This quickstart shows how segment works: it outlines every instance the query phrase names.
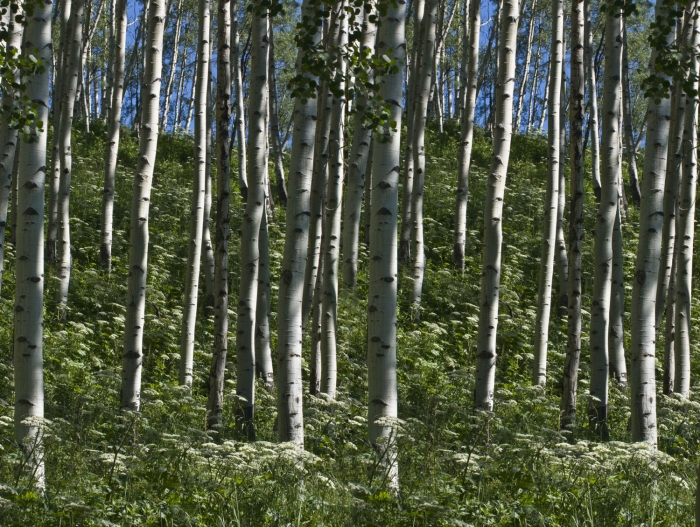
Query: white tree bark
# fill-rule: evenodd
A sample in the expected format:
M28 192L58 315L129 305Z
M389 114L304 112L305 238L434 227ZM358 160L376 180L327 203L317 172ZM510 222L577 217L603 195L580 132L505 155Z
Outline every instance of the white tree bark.
M270 133L274 157L275 175L275 184L279 201L282 206L286 207L287 203L287 193L283 155L284 147L280 139L279 120L279 111L274 43L274 32L271 28L270 35L270 70L269 74L270 82Z
M584 0L584 11L585 15L584 32L584 52L585 72L587 81L589 108L590 135L591 153L592 177L594 192L597 201L600 201L601 191L600 166L600 151L598 117L598 102L596 72L594 63L595 59L593 51L593 32L591 18L591 0Z
M149 230L148 225L150 199L159 131L158 122L162 73L162 53L164 24L166 12L164 0L151 0L148 27L146 53L146 66L141 94L142 106L139 153L133 191L130 224L129 276L128 278L121 397L121 408L138 411L140 407L141 378L143 358L143 336L145 317Z
M536 7L536 0L533 0L530 7L530 17L527 36L526 44L525 48L526 52L525 60L523 68L523 73L518 92L518 96L515 119L515 130L519 132L520 130L523 107L523 100L526 92L532 53L532 47L535 22L537 13L535 9Z
M496 124L493 140L494 145L487 185L484 215L484 246L477 348L475 399L475 409L493 411L494 397L496 357L496 335L498 323L502 235L502 220L503 202L512 134L513 105L518 19L518 0L504 0L502 18L501 43L499 47L499 76L497 80L496 103Z
M569 238L568 280L567 285L568 301L567 348L562 380L561 421L561 428L573 427L576 423L577 382L581 351L582 317L582 250L584 211L584 175L583 130L585 89L584 60L584 3L588 0L573 0L571 7L571 81L569 111L570 127L569 159L570 163L570 213L568 234Z
M698 80L699 65L695 51L700 43L700 27L697 19L693 20L694 8L698 6L696 1L689 7L690 17L686 17L689 54L691 65L688 75L694 95L686 95L683 138L683 164L678 215L675 293L675 369L674 392L685 398L690 394L691 357L691 309L693 257L695 222L696 195L698 172L697 162L698 104Z
M247 166L245 142L246 141L245 118L243 90L240 51L240 42L238 12L238 0L232 0L231 5L231 60L233 67L234 97L235 99L235 127L237 138L238 168L238 173L239 189L244 202L246 202L248 189L247 176Z
M561 104L562 65L564 58L564 15L563 0L552 0L552 39L550 53L549 84L551 90L548 105L548 172L545 202L543 239L540 266L538 298L536 320L532 380L535 385L546 385L548 338L551 303L559 201L561 130L560 108Z
M206 294L204 302L205 313L207 317L211 315L215 300L214 284L215 278L215 263L214 250L211 233L212 183L212 166L214 154L214 145L213 114L215 110L215 103L212 99L213 80L212 69L212 45L210 45L210 69L207 93L206 134L206 159L205 182L203 213L201 262Z
M302 300L305 282L304 277L306 267L310 217L310 194L313 166L316 120L316 105L314 100L297 97L294 104L294 128L289 176L287 215L285 231L285 242L280 281L278 303L277 381L278 387L278 432L280 441L291 441L303 446L304 439L302 397ZM302 16L313 16L314 9L312 0L304 0L302 7ZM297 59L297 71L300 72L305 51L300 48ZM314 46L320 41L321 33L320 29L310 37ZM315 76L305 73L307 80L316 81Z
M559 287L558 316L561 320L566 316L568 305L568 256L566 246L566 238L564 230L564 217L566 205L566 184L567 142L566 125L567 117L565 109L566 90L565 75L563 70L561 79L560 118L560 149L558 202L556 224L556 235L555 264ZM564 49L566 45L564 40Z
M52 42L51 31L51 2L40 1L35 5L33 15L28 18L24 39L24 54L34 54L46 66L44 70L28 77L25 95L31 100L37 102L37 119L44 123L44 129L31 129L32 142L21 141L18 164L17 217L19 234L17 238L16 251L14 313L14 378L15 390L14 435L15 441L20 444L28 457L37 488L43 491L45 484L41 429L35 419L42 419L44 414L43 351L43 305L44 271L43 237L44 223L44 188L46 175L49 86L49 78Z
M385 16L381 16L377 41L377 54L381 56L385 54L397 63L398 69L385 77L380 89L380 96L391 103L390 120L395 120L397 133L384 130L383 140L375 142L373 154L373 175L371 205L371 224L372 232L370 236L367 345L368 377L368 421L370 442L381 457L386 479L391 487L398 488L398 467L396 463L396 429L391 420L398 417L398 389L396 363L397 297L398 273L397 235L399 170L401 151L400 146L402 83L403 69L405 62L405 2L389 5Z
M624 277L623 254L623 244L621 228L621 199L618 199L618 209L616 213L612 240L613 248L611 297L610 302L610 318L608 334L609 360L609 375L616 380L620 389L624 391L627 387L628 377L624 349ZM619 185L622 186L622 180Z
M250 88L249 97L248 126L249 134L247 150L248 198L243 218L241 242L241 273L239 299L237 307L237 333L236 338L237 360L237 395L241 398L237 412L239 426L250 439L254 439L255 355L255 334L260 255L259 236L265 208L267 164L268 84L269 60L268 11L260 1L253 4L253 11L251 35Z
M338 276L340 253L343 184L345 174L344 163L345 133L344 119L346 104L345 95L334 96L331 102L331 114L329 140L329 156L328 160L329 174L327 185L323 242L322 246L323 272L321 310L321 357L322 361L321 392L332 398L336 396L337 373ZM346 64L344 58L348 42L348 24L346 15L341 15L332 23L339 28L330 31L334 36L333 46L336 63L335 72L338 91L345 89ZM336 5L337 11L342 14L346 4L341 0Z
M172 89L178 64L178 57L179 53L182 18L182 0L178 0L176 11L176 17L173 41L173 51L170 63L170 69L166 85L163 108L161 109L160 124L161 130L166 130L168 123L172 92Z
M11 191L14 180L17 176L13 169L17 149L18 131L10 127L8 116L4 114L0 127L0 150L1 154L0 163L0 297L1 293L4 265L6 229L8 218L8 207L11 197ZM24 25L10 19L7 28L9 36L6 46L7 52L13 49L19 54L21 50L22 39L24 32ZM10 91L6 103L11 107L14 102L14 94ZM19 72L14 72L15 81L19 81Z
M262 379L267 391L272 392L274 385L274 379L270 335L270 268L267 210L265 210L262 219L259 238L260 256L256 312L255 347L256 372Z
M416 71L414 101L412 112L414 121L413 140L413 154L414 176L411 198L411 219L412 223L411 236L411 271L412 285L409 297L413 319L419 321L425 265L425 256L423 222L423 199L425 183L425 134L430 94L435 78L435 61L438 9L438 0L427 0L421 30L421 41L420 60Z
M363 97L357 104L359 110L355 118L355 125L353 133L352 148L349 159L347 194L343 214L342 244L343 280L346 287L355 288L357 281L357 269L359 250L359 235L364 191L370 193L366 180L366 172L372 135L371 130L362 126L366 113L362 108L366 108L367 100ZM374 55L377 29L375 24L370 21L370 15L366 12L362 25L362 38L360 50L369 56Z
M461 134L460 165L457 186L454 241L453 259L456 268L463 270L465 252L467 221L469 176L471 165L471 155L473 144L474 118L477 95L477 83L480 33L481 23L480 12L481 6L479 0L471 0L469 11L469 29L468 46L464 46L468 54L468 71L465 89L465 106L462 117Z
M199 0L198 9L198 36L197 57L198 65L195 83L195 105L196 109L194 147L194 172L190 216L188 258L184 294L183 316L181 326L179 383L191 387L192 378L195 334L202 250L207 171L207 128L209 72L210 62L210 18L211 6L209 0Z
M631 109L632 109L629 74L628 45L627 42L627 24L623 21L623 44L622 77L623 105L624 106L623 117L625 147L628 161L628 173L630 181L630 188L632 201L635 206L639 207L641 202L641 197L636 160L636 146L633 134Z
M57 268L58 287L56 291L55 300L59 308L61 318L65 317L65 310L67 306L71 269L70 234L70 213L69 209L70 199L72 170L71 137L76 94L79 81L84 19L84 0L76 0L72 7L70 24L71 32L67 39L70 47L63 73L66 79L62 93L63 99L61 106L61 120L59 142L59 150L61 162L61 172L58 203Z
M231 103L231 4L231 0L219 0L218 5L217 36L217 85L216 108L217 184L215 250L214 342L212 360L209 377L209 390L207 408L207 428L220 428L223 408L224 377L228 347L228 306L229 302L228 267L230 228L230 133Z
M114 202L117 161L120 137L124 83L127 20L126 9L126 0L116 0L116 19L113 82L111 92L112 96L108 121L108 137L105 158L105 173L101 214L101 234L100 257L102 266L107 270L111 271Z
M594 399L590 412L591 423L605 440L608 436L607 423L608 397L608 374L609 366L608 339L611 289L612 285L613 231L618 206L619 182L621 171L620 142L621 80L622 22L619 7L606 12L604 97L603 120L603 152L601 182L601 199L596 218L594 260L594 278L591 313L590 350L591 371L590 392Z

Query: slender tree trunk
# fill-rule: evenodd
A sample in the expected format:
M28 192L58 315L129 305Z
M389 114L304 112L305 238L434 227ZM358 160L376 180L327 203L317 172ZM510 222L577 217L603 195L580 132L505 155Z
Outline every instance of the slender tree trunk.
M464 50L465 60L468 55L468 71L465 89L465 106L462 118L461 133L460 164L457 187L453 259L456 268L464 271L464 262L466 243L468 196L469 178L471 163L471 154L473 145L474 117L477 99L477 83L480 31L481 25L480 10L481 6L479 0L471 0L469 11L469 37Z
M368 155L367 166L365 177L365 183L366 189L364 197L363 212L364 225L363 240L364 244L369 248L370 241L371 219L371 198L373 185L372 184L372 180L373 154L375 141L373 137L370 143Z
M285 229L285 243L281 271L278 304L277 380L278 388L278 432L280 441L291 441L303 446L304 438L302 396L302 316L301 312L309 233L310 215L310 195L313 167L316 120L316 105L314 100L297 97L294 103L294 127L289 175L287 218ZM310 73L301 71L305 51L300 47L297 59L297 72L310 81L318 80ZM312 0L304 0L301 10L303 16L314 16L314 5ZM311 35L311 44L318 45L321 31Z
M173 85L177 68L179 51L182 20L182 0L178 0L176 11L176 17L173 42L173 52L170 65L170 69L166 85L164 101L163 107L160 118L160 129L164 131L167 127L169 115ZM184 74L184 69L180 71Z
M671 117L669 129L669 140L663 202L663 222L661 238L661 249L659 273L660 275L656 293L655 312L655 326L658 333L663 315L665 303L675 303L675 299L669 292L669 282L676 279L672 270L675 250L678 191L680 187L682 156L682 137L685 119L685 98L682 85L679 81L675 81L671 101Z
M563 0L552 0L552 42L550 52L549 82L550 92L548 111L548 128L549 158L544 217L544 229L540 267L538 300L536 320L532 382L536 385L546 385L548 338L556 241L559 200L561 129L560 109L561 103L562 65L564 58L564 19Z
M70 213L69 209L70 199L72 170L71 137L76 92L79 80L84 18L84 0L75 0L71 14L71 33L67 40L70 45L70 50L63 74L67 77L64 85L59 145L61 164L61 174L59 191L58 210L57 258L58 262L58 287L56 291L55 301L59 308L61 318L65 317L65 310L67 306L71 269L70 234Z
M117 18L119 14L118 0L109 0L110 6L110 17L108 31L108 43L109 47L107 64L103 73L103 77L105 82L102 90L101 113L101 117L109 119L111 112L112 93L114 89L115 57L116 45Z
M196 91L197 81L191 83L190 95L187 99L186 121L184 129L185 133L189 133L193 117L196 104ZM199 78L200 73L199 71L201 65L198 59L195 64L194 77L195 79Z
M212 101L213 78L212 69L212 45L210 45L209 72L209 81L207 85L206 140L206 160L205 183L203 213L201 263L205 285L206 294L204 304L206 316L211 316L215 301L215 259L211 233L212 184L212 163L214 144L212 115L215 110L215 101Z
M161 0L151 0L148 28L148 44L145 49L146 57L146 67L142 89L143 111L141 117L139 154L133 192L130 225L129 276L127 286L127 296L121 396L121 408L138 411L140 407L141 378L143 358L143 337L145 314L149 233L148 225L149 207L158 138L158 123L162 69L162 52L165 15L165 3Z
M229 0L219 0L218 7L217 34L217 93L216 102L217 176L215 273L214 338L212 361L209 377L209 390L207 408L207 428L220 428L223 408L224 377L228 346L228 264L230 229L230 144L231 92L231 8L234 3Z
M249 183L248 198L243 218L241 244L241 273L236 336L237 360L237 395L241 398L240 407L237 411L239 425L249 439L254 439L255 337L257 298L260 260L260 231L265 209L267 162L267 135L269 51L268 11L260 1L254 4L251 34L252 49L251 53L249 105L249 133L247 154Z
M27 455L37 488L42 491L45 486L42 432L36 423L28 422L28 418L44 418L43 353L43 301L44 279L43 237L44 223L44 190L46 171L47 125L43 129L31 128L31 142L20 141L17 200L18 208L18 226L23 234L17 237L15 274L14 319L14 385L15 389L14 438ZM34 53L43 64L49 64L51 59L51 2L39 1L34 7L33 15L28 17L24 40L25 58ZM49 80L49 67L28 77L25 94L30 100L38 102L36 119L48 124Z
M237 138L238 168L238 173L239 189L244 202L247 201L248 186L247 179L247 164L245 143L246 139L244 102L242 76L242 67L240 53L240 42L238 12L238 0L231 0L231 61L233 65L234 99L235 97L235 127Z
M623 103L624 107L623 113L624 133L625 146L628 160L628 172L630 180L630 188L632 201L635 206L639 208L641 201L641 193L639 184L636 160L636 149L632 125L632 112L629 72L628 48L627 39L627 25L625 21L623 28L623 44L622 77Z
M502 220L503 202L512 134L513 100L518 24L518 0L504 0L504 11L502 17L502 38L499 50L499 76L497 80L496 115L496 124L493 140L494 145L487 185L484 215L484 246L477 348L475 400L475 408L488 411L493 411L496 357L496 336L498 321L502 235Z
M259 271L256 312L255 347L256 372L262 379L267 390L272 393L274 386L273 364L272 362L270 332L270 315L271 311L270 304L270 267L267 210L265 210L261 222L259 243L260 247Z
M623 244L621 228L621 200L618 200L618 209L615 219L612 242L613 246L612 277L610 308L610 318L608 334L609 360L609 371L610 377L616 380L621 390L626 391L628 379L624 350L624 277L623 254Z
M425 0L414 0L413 38L410 74L410 84L407 89L408 93L406 107L411 109L411 114L408 118L404 163L400 243L398 257L400 263L408 263L410 259L410 249L412 222L412 208L411 206L414 174L413 136L414 132L414 117L413 110L417 87L417 81L421 59L421 30L425 7Z
M348 182L347 194L343 216L342 244L343 256L343 279L345 286L354 289L357 282L357 269L359 253L359 234L362 211L363 193L371 194L365 179L372 136L372 131L362 125L366 115L367 99L364 97L358 101L358 112L356 116L352 144L352 148L349 159ZM363 20L361 50L370 56L374 54L377 27L370 19L370 14L366 13Z
M534 126L536 100L535 96L538 90L540 80L539 76L540 70L541 46L538 41L534 65L533 79L529 97L528 110L528 116L527 120L526 133L531 133ZM542 31L542 24L541 22L537 31Z
M14 245L16 245L17 238L18 216L18 183L19 161L20 157L19 154L19 150L21 143L18 138L17 148L15 155L12 172L15 176L11 186L11 198L10 196L11 204L10 215L11 227L10 242Z
M584 51L585 73L587 81L589 104L589 115L590 131L591 153L592 177L593 187L596 201L600 202L601 196L600 153L598 118L598 103L595 58L593 51L593 33L591 18L591 0L584 0L585 23L584 26Z
M523 73L518 92L515 121L515 129L518 133L520 129L523 107L523 101L528 80L532 51L532 45L534 33L534 25L536 18L536 0L533 1L530 7L530 17L528 29L527 38L525 49L526 51L525 62L523 68Z
M698 59L694 52L700 44L700 36L699 23L694 15L697 2L693 2L689 9L691 15L686 18L688 41L689 56L691 65L688 77L692 85L690 87L691 95L686 94L686 109L684 117L683 148L683 163L678 216L678 231L677 236L675 296L675 369L674 392L687 399L690 391L691 361L691 313L692 279L696 199L696 194L698 171L697 163L698 103Z
M435 75L435 62L434 64L438 10L438 0L427 0L421 31L422 35L421 42L420 63L417 69L414 105L412 111L414 120L413 147L414 167L415 173L411 204L412 229L411 266L412 287L410 293L409 300L411 304L412 316L415 321L419 320L425 267L425 256L423 222L423 201L425 182L425 134L430 91Z
M8 115L4 113L0 127L0 146L1 150L0 167L0 298L2 285L6 240L6 229L8 217L8 208L11 197L13 184L16 184L17 173L13 171L17 150L18 136L18 131L10 126ZM6 52L14 50L19 54L21 50L22 39L24 32L24 25L10 19L7 27L8 37ZM6 104L11 107L14 103L14 94L11 90L7 95ZM19 71L11 73L16 83L19 79Z
M671 275L668 288L668 300L666 310L665 341L663 365L663 394L669 396L675 392L675 387L674 383L675 379L675 319L676 307L675 296L676 266L677 260L674 254L671 267Z
M594 263L594 278L592 300L590 345L591 369L590 393L595 399L589 411L591 423L604 440L608 438L607 420L608 402L608 381L609 361L608 336L610 320L610 304L612 283L613 233L618 204L620 173L620 132L621 90L620 83L621 75L622 21L619 7L606 11L604 101L603 118L603 152L601 182L601 200L596 217Z
M64 71L68 53L67 36L70 31L70 16L72 4L72 0L62 0L61 7L61 14L57 71L61 73L60 77L54 75L53 104L53 145L51 161L52 175L50 181L49 194L47 238L45 248L45 258L48 265L56 264L56 242L58 231L58 207L61 172L61 159L59 142L61 125L62 105L63 101Z
M326 82L322 82L317 99L317 111L318 119L315 132L314 163L310 205L311 220L309 230L309 236L307 262L305 273L305 286L302 304L302 327L306 327L311 309L321 251L321 243L323 208L328 177L329 136L330 132L332 95ZM333 43L333 37L329 32L328 41Z
M287 191L285 179L283 156L283 146L280 140L278 103L275 59L274 48L274 32L271 28L270 35L270 71L269 75L270 81L270 133L272 141L272 147L274 155L275 177L278 198L281 205L286 208L287 202Z
M310 336L311 336L310 365L309 394L316 396L321 393L323 369L323 361L321 348L322 334L321 312L324 263L324 258L319 261L319 270L316 276L314 295L312 306Z
M567 117L565 109L566 93L565 74L563 70L561 80L561 91L560 100L561 108L559 113L560 119L560 149L558 202L556 224L556 240L555 259L559 290L558 316L561 320L566 316L568 304L568 258L566 246L566 239L564 229L564 216L566 204L566 162L567 146L566 125ZM563 46L565 50L565 41Z
M207 167L208 89L209 83L210 51L210 15L211 9L210 0L199 0L198 11L199 28L198 32L197 59L198 63L197 74L194 83L196 113L194 145L194 169L190 216L188 258L185 282L183 314L181 326L179 383L190 387L192 383L194 349L202 244L204 224L204 212L206 192Z
M101 214L101 233L100 260L104 269L111 271L112 254L113 220L115 187L117 163L120 135L124 86L124 71L127 27L126 0L117 0L116 8L115 53L113 79L112 96L108 121L108 137L105 158L105 173Z
M569 238L568 289L567 349L562 380L561 421L561 428L573 427L576 423L577 382L581 351L582 321L582 244L583 237L584 201L583 169L584 165L583 138L584 103L585 93L584 58L584 4L589 0L573 0L571 8L571 81L569 110L570 124L569 160L570 164L570 213L568 234Z
M398 416L398 393L396 361L397 293L398 265L397 242L398 196L400 153L401 108L403 67L405 63L405 3L390 4L385 15L381 17L377 39L377 55L387 54L398 66L395 71L385 76L379 92L383 100L392 101L389 119L396 122L396 133L386 131L382 140L376 142L373 151L373 175L371 204L372 232L370 239L367 335L368 389L368 419L370 443L379 454L386 479L391 488L398 488L398 469L396 457L396 427L390 421Z

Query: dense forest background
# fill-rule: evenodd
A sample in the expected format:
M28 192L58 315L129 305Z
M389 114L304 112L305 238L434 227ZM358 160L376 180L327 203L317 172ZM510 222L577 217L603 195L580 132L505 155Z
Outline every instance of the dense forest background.
M408 3L172 0L61 0L54 5L40 1L2 5L0 222L0 524L61 526L456 525L638 526L695 525L700 409L695 380L700 370L693 268L700 28L696 2L641 3L412 0Z

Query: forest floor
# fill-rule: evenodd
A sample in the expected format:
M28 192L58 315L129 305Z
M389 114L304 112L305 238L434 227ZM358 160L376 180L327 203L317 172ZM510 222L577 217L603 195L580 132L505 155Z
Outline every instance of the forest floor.
M150 221L151 234L141 414L123 413L118 410L128 252L128 217L138 146L129 133L122 133L115 214L114 269L106 276L99 268L99 229L105 126L95 122L91 137L74 130L74 170L71 215L74 264L66 323L61 323L52 301L55 270L47 269L45 347L47 492L41 497L33 492L13 437L13 329L14 253L10 244L0 304L0 525L7 526L358 526L692 526L700 435L700 391L693 391L689 402L659 395L659 450L629 442L629 395L611 386L610 442L602 444L588 428L588 335L595 205L590 180L586 182L584 261L584 332L578 407L579 423L574 432L559 432L560 378L565 354L566 320L552 313L547 389L530 386L541 238L547 149L542 137L514 136L505 202L503 260L495 413L472 412L485 185L491 149L488 139L477 133L470 184L466 271L452 269L452 234L459 140L458 129L448 127L443 138L429 131L425 205L427 266L421 323L410 322L405 273L401 272L398 338L400 494L388 492L367 439L366 340L367 250L362 248L358 289L343 292L339 313L339 393L336 401L304 395L306 455L302 462L288 446L275 444L276 397L258 384L256 420L258 443L242 442L235 431L235 353L230 353L223 429L219 435L204 432L207 385L212 346L212 318L200 299L193 391L177 387L180 336L194 146L190 137L163 134L159 145ZM272 337L275 350L277 286L284 236L284 210L278 207L270 224L272 287ZM631 271L636 252L638 213L632 207L623 227L627 303L629 308ZM237 296L242 206L238 195L232 200L231 296ZM699 376L697 318L693 318L693 373Z

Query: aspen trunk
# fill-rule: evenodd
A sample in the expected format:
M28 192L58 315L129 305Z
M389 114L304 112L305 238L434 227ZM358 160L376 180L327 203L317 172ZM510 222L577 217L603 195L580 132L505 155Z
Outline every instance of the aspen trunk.
M340 254L342 207L342 195L345 172L344 167L344 157L345 139L344 118L346 102L344 94L333 97L331 105L331 123L329 136L328 179L326 202L324 209L325 218L321 260L323 259L321 311L321 357L322 361L321 392L326 394L331 398L335 398L337 379L337 330L338 308L338 273ZM333 45L339 55L345 53L348 42L348 28L347 17L343 13L346 3L342 0L337 5L339 16L334 22L334 28L330 31L334 36ZM346 74L345 60L341 56L336 58L337 64L335 68L336 86L339 91L345 89L344 78Z
M423 199L425 183L425 134L430 91L435 75L435 65L434 61L435 53L438 10L438 0L427 0L421 31L421 40L420 63L417 69L414 105L412 111L414 121L413 140L414 185L411 200L412 211L411 216L412 224L411 270L412 286L409 298L411 304L412 316L415 321L420 320L420 310L425 267L425 256L423 222Z
M558 202L556 224L556 243L555 256L556 270L558 278L559 295L558 306L558 317L563 318L566 316L568 304L568 296L567 292L568 284L568 256L566 246L566 239L564 229L564 216L566 204L566 161L567 148L565 100L566 96L565 73L562 71L561 84L560 107L560 151L559 174L559 185ZM562 47L565 49L565 42Z
M139 154L133 192L130 222L129 276L127 286L127 296L121 398L121 408L138 411L140 407L141 378L143 358L143 336L145 316L149 229L148 224L150 199L158 138L158 123L162 69L162 51L165 16L165 3L161 0L151 0L148 28L148 44L145 49L146 59L146 67L141 95L143 110L141 117Z
M497 80L496 115L496 124L493 141L494 145L488 179L484 213L484 246L477 348L475 400L475 408L488 411L493 411L496 357L496 336L498 320L502 235L502 220L503 202L512 134L513 100L518 24L518 0L504 0L502 19L502 38L499 50L499 76Z
M302 396L302 300L305 283L304 279L307 257L310 217L310 195L313 166L316 120L316 105L314 100L297 97L294 103L294 129L289 176L287 218L285 229L285 243L281 271L278 302L277 382L278 386L278 432L280 441L291 441L303 446L304 438ZM314 12L313 0L304 0L301 8L303 16L312 16ZM305 52L300 47L297 59L297 71L300 75ZM319 43L321 32L317 31L310 39L315 46ZM316 81L315 77L309 73L302 73L310 81Z
M533 0L530 9L530 17L525 50L526 50L525 62L523 68L523 73L518 92L515 121L515 125L514 129L519 132L520 130L523 107L523 101L528 80L532 51L532 45L534 33L534 25L536 18L536 0Z
M215 104L212 100L212 86L213 82L212 67L212 45L210 45L209 72L209 80L207 87L206 140L206 159L205 182L203 212L201 261L206 294L204 303L205 313L207 317L211 315L215 300L215 289L214 285L215 277L215 263L214 250L211 235L212 182L212 162L214 145L212 115L215 109Z
M263 214L260 228L259 241L260 256L259 261L259 275L258 279L255 330L255 352L256 372L262 379L267 390L271 393L274 387L274 378L270 342L270 270L269 247L267 212L267 207Z
M584 63L584 4L589 0L573 0L571 10L571 83L569 108L570 128L569 156L570 166L570 213L568 234L569 242L568 277L567 285L568 299L567 346L562 382L561 419L561 428L575 427L576 422L576 408L578 373L581 351L582 319L582 251L584 208L584 199L583 170L584 164L583 141L583 131L585 86Z
M398 488L398 467L396 461L396 428L390 421L398 416L398 388L396 364L397 296L398 263L397 242L398 197L400 153L400 136L402 112L400 104L402 93L402 72L405 62L405 4L398 3L388 6L386 15L381 17L377 39L377 53L381 55L391 53L390 58L396 61L397 69L385 77L380 89L380 96L386 101L392 101L389 119L396 122L396 132L384 131L384 137L376 142L373 151L373 177L371 202L372 232L370 237L367 344L368 376L368 422L370 443L381 457L381 462L386 480L391 488Z
M697 125L698 99L697 95L698 83L698 60L694 51L700 43L700 34L698 21L692 15L684 22L690 26L687 31L689 55L691 66L688 76L694 93L686 96L683 138L683 163L679 205L676 259L675 304L675 369L674 392L687 399L690 391L691 319L692 276L697 180L698 175L697 160ZM694 2L688 11L692 13L698 2Z
M76 0L72 7L71 18L71 33L66 42L71 44L63 74L66 78L62 94L64 99L61 108L61 121L59 143L59 148L61 167L58 204L58 231L57 236L58 286L55 297L55 301L59 309L59 314L61 318L65 317L65 310L67 306L71 269L70 234L70 213L69 209L70 201L72 167L71 138L76 91L79 83L80 63L83 35L84 13L84 0Z
M310 336L311 336L310 365L309 394L316 396L321 393L323 369L323 361L321 348L322 334L321 311L324 263L324 259L320 259L319 264L319 269L316 278L314 293L312 304Z
M591 425L603 439L607 439L608 381L609 362L608 335L610 320L610 303L612 282L613 232L618 205L620 170L620 132L621 90L620 83L621 73L622 21L619 8L606 12L604 100L603 118L603 152L601 182L601 199L596 218L594 260L594 280L592 297L590 347L591 374L590 393L594 400L589 411Z
M623 48L622 71L622 84L624 109L623 113L624 133L625 146L628 160L628 172L630 180L630 186L632 202L638 208L641 202L641 193L639 184L636 160L636 147L633 135L631 108L632 110L629 76L629 66L627 36L627 25L625 21L623 28Z
M548 174L545 201L544 228L539 279L538 302L537 306L532 379L534 385L546 385L548 340L556 241L559 197L561 131L560 107L561 105L562 65L564 58L563 34L564 30L564 19L563 0L552 0L552 40L550 52L549 84L550 94L548 105Z
M270 35L270 70L269 74L270 84L270 133L272 141L272 147L274 155L275 177L278 198L282 206L286 208L287 202L287 193L283 157L283 145L280 140L279 121L276 72L274 48L274 32L271 28Z
M609 375L616 380L621 390L626 390L628 380L624 349L624 278L623 255L623 245L621 229L621 200L618 200L618 208L615 219L612 242L613 246L612 277L610 308L610 320L608 334L609 358Z
M15 397L14 420L14 438L27 455L37 489L42 492L45 487L45 477L41 430L37 423L27 420L33 418L40 419L44 417L43 346L43 300L44 278L43 232L44 228L44 189L46 174L47 134L49 91L49 67L28 77L25 95L31 100L37 102L37 119L45 123L43 130L34 128L30 130L32 142L22 140L18 158L17 221L21 235L17 237L16 250L14 313L14 375ZM51 3L41 1L35 4L33 15L28 17L24 40L25 57L34 52L42 64L49 64L51 59Z
M595 59L593 52L593 40L591 16L591 0L584 0L585 23L584 24L584 52L585 74L587 81L589 104L589 114L590 132L591 152L592 180L596 201L600 202L601 196L600 159L599 127L598 126L598 103L596 73L594 61Z
M419 72L419 64L421 60L421 30L425 7L425 0L414 0L413 38L410 74L410 83L408 87L407 108L411 109L411 114L408 118L404 163L400 242L398 258L400 263L408 263L410 259L410 249L412 222L412 209L411 205L414 174L414 163L413 146L414 124L415 120L413 110L417 87L417 80Z
M230 142L231 92L231 9L233 2L229 0L219 0L218 7L217 34L217 87L216 106L217 186L215 243L216 247L215 254L214 340L212 360L209 377L209 390L207 408L207 428L220 429L223 407L224 377L228 347L228 306L229 302L228 265L230 230Z
M357 282L357 270L359 251L359 236L363 197L363 193L371 193L366 183L366 172L372 136L371 130L362 126L366 113L367 99L363 97L358 102L358 112L355 119L355 125L349 162L347 193L343 215L342 243L343 279L345 286L353 289ZM363 20L361 50L370 56L374 55L377 27L370 19L370 15L366 14Z
M675 298L670 294L669 285L670 281L675 279L672 269L675 258L676 223L678 192L680 185L682 157L682 137L684 125L685 99L682 86L679 81L675 81L671 99L671 117L669 129L669 140L663 201L663 222L661 238L661 249L658 286L657 287L655 309L655 320L656 332L658 333L663 315L665 303L675 303Z
M477 83L480 31L481 24L480 11L481 6L479 0L471 0L469 11L469 34L468 43L465 47L465 60L468 53L468 71L465 89L465 106L462 117L461 134L460 165L457 186L453 259L456 268L463 270L465 253L467 220L469 177L471 165L471 155L473 144L474 118L477 96Z
M51 265L56 264L56 242L58 231L58 207L61 172L61 159L59 142L61 123L62 107L63 101L64 71L70 46L67 45L67 39L70 32L70 17L72 4L72 0L62 0L60 18L60 28L57 72L61 72L61 76L54 76L53 99L53 127L54 131L51 164L52 175L50 179L48 213L48 225L45 249L45 258L47 263Z
M0 125L0 146L1 150L0 167L0 298L2 285L6 240L6 230L8 218L8 208L12 192L13 182L16 186L17 173L13 171L17 151L18 131L10 126L7 114L5 114ZM19 54L21 50L22 39L24 32L24 25L10 19L7 28L8 33L7 52L14 50ZM6 103L11 107L14 103L14 92L8 91ZM12 72L16 83L19 79L19 72Z
M372 177L373 157L374 146L375 142L373 137L370 143L368 155L367 166L365 177L366 184L365 182L366 189L364 197L363 210L364 224L363 241L367 248L369 249L371 224L371 191L373 187L372 183L373 179Z
M675 296L676 264L677 260L674 254L671 267L671 275L668 288L668 300L666 308L665 342L663 364L663 383L662 387L664 395L671 396L675 390L674 380L675 382L675 317L676 309Z
M199 26L198 33L197 58L198 64L195 82L195 103L196 109L194 147L194 169L190 216L188 258L185 282L183 314L181 325L179 381L181 385L191 386L192 380L195 335L204 224L204 210L206 193L207 163L208 94L210 58L210 15L211 9L210 0L199 0L198 9L198 18Z
M237 412L238 425L249 439L254 439L255 353L255 335L260 257L260 231L265 209L267 162L266 138L267 134L269 54L268 11L261 2L254 4L251 34L252 45L250 66L249 121L248 127L249 133L247 153L249 183L248 198L243 218L241 242L241 271L239 301L237 307L237 333L236 338L237 360L237 395L241 398Z
M161 130L166 130L168 122L171 100L173 86L178 63L178 58L180 43L180 39L182 19L182 0L178 0L176 11L176 17L173 44L173 51L168 78L166 85L164 101L160 119L160 126ZM184 69L180 71L184 73Z
M244 202L247 201L248 184L247 181L247 166L245 142L246 140L245 119L242 76L241 67L239 26L238 15L238 0L231 0L231 61L233 65L233 74L235 106L235 127L237 138L238 168L238 173L239 189Z
M115 40L115 57L113 79L112 96L108 121L108 137L105 158L105 173L101 214L101 233L100 260L102 265L107 271L111 270L112 253L113 221L115 187L118 151L119 147L124 87L124 73L127 23L126 6L126 0L117 0Z

